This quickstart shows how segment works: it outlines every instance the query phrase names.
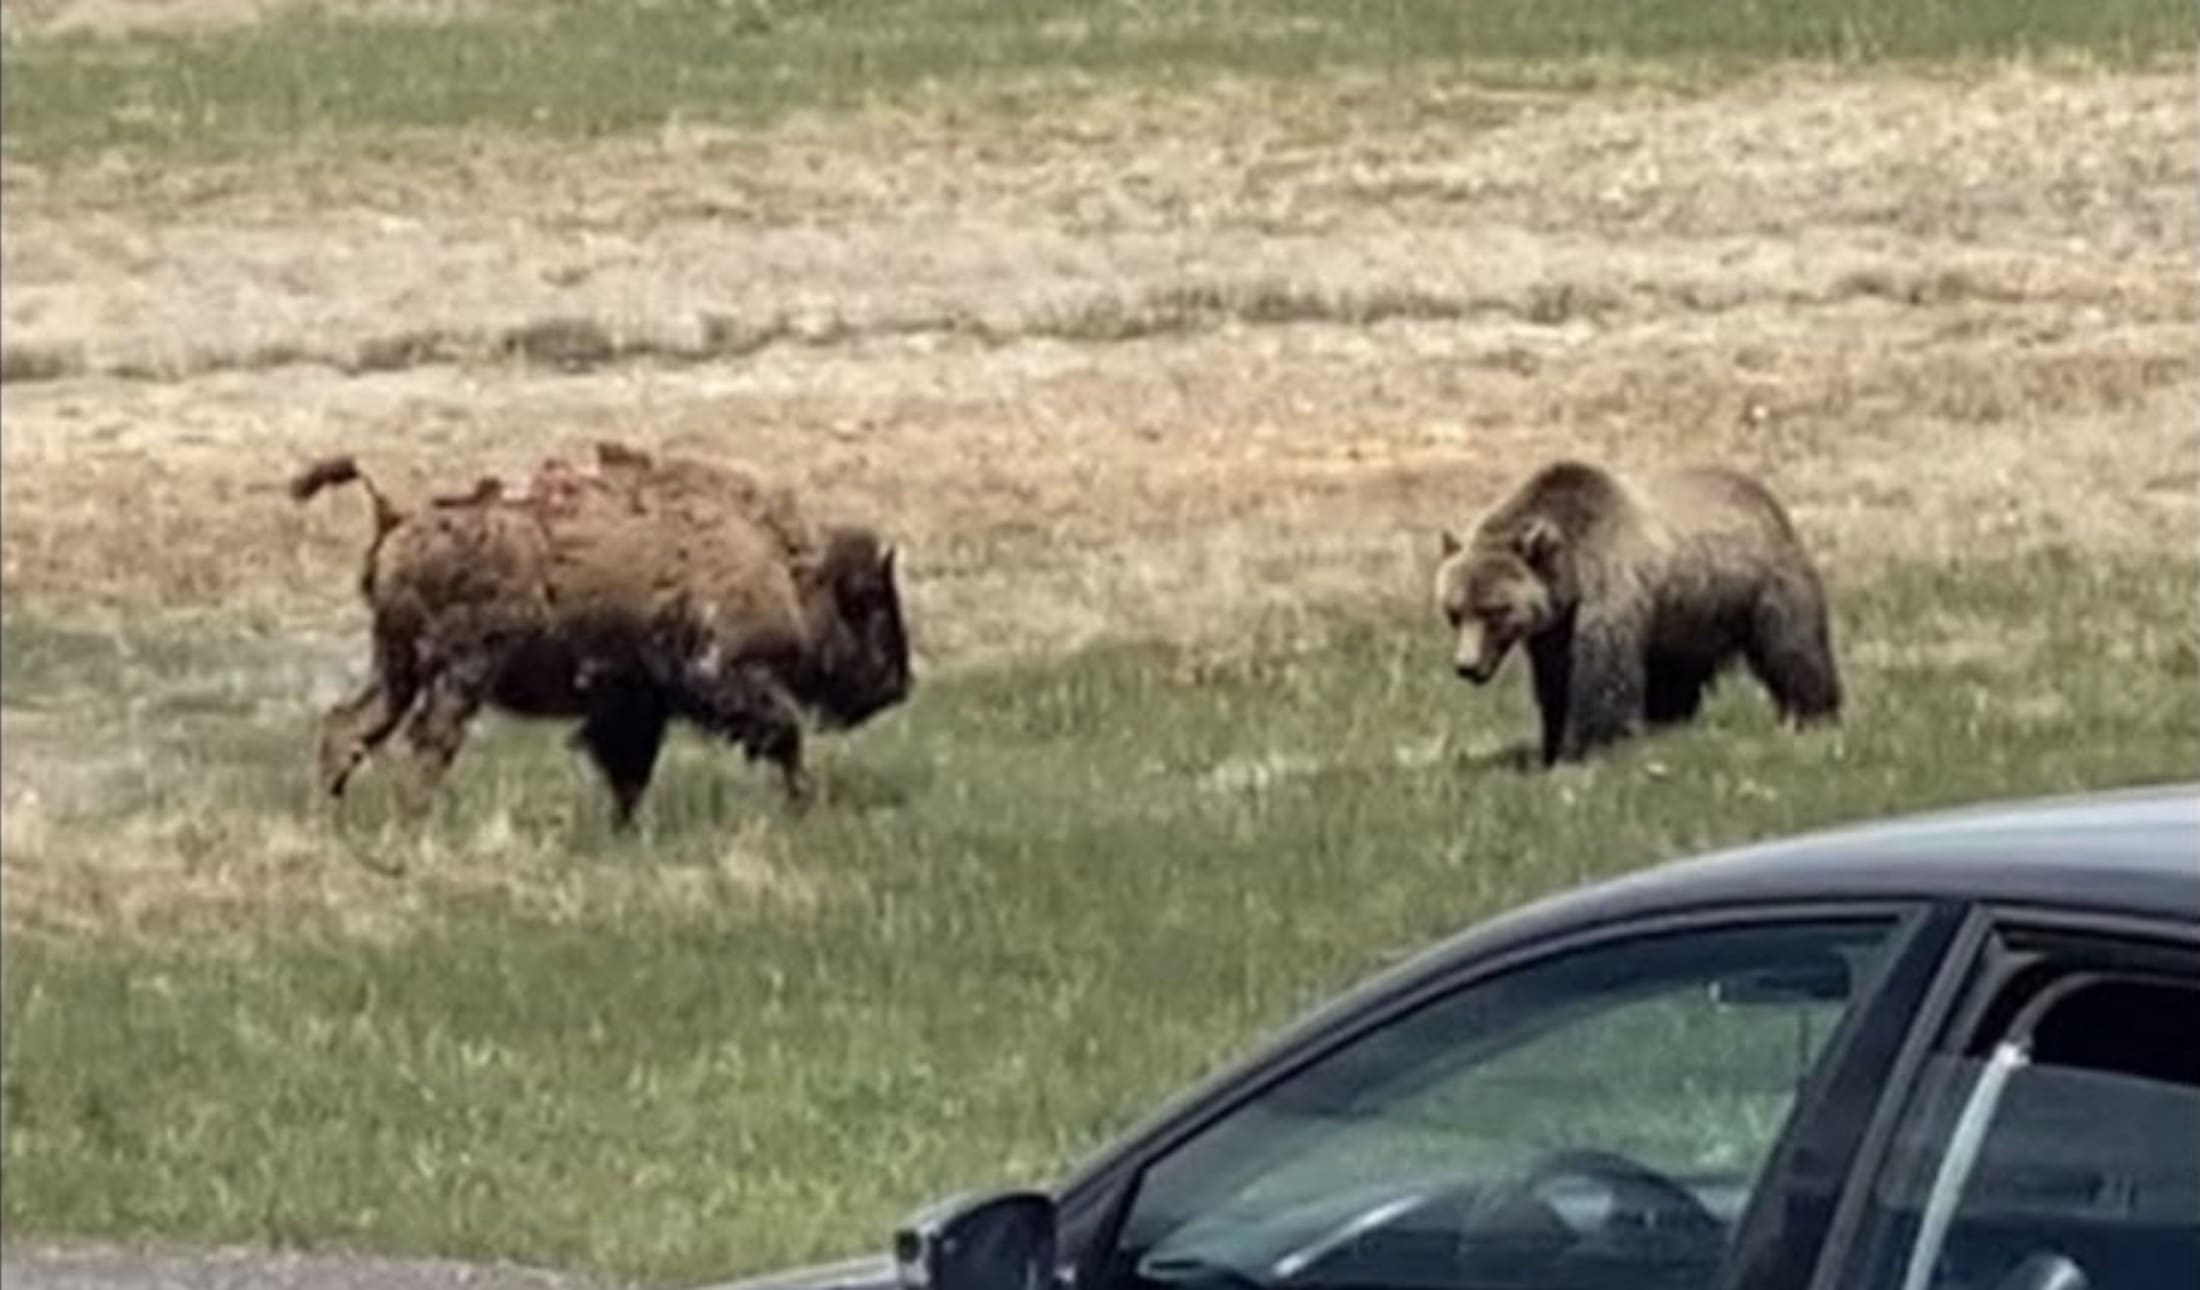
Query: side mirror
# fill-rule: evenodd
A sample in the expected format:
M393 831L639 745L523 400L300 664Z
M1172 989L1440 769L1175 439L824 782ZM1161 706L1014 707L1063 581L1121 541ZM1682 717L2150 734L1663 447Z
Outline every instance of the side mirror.
M1019 1191L950 1199L910 1217L896 1231L894 1241L897 1283L901 1290L1053 1290L1056 1278L1056 1210L1052 1199L1043 1193Z

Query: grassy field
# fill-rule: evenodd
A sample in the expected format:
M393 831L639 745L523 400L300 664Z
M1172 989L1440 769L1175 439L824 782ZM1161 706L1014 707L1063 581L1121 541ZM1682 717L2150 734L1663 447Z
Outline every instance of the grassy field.
M1835 6L1771 0L1708 7L1699 0L1613 5L1598 1L1276 0L1173 6L1115 0L858 0L830 3L745 0L666 0L646 5L510 0L437 22L392 20L363 9L298 9L247 29L163 36L115 48L83 36L10 45L4 93L10 155L45 158L116 146L217 153L332 142L385 150L413 131L511 132L574 139L657 129L668 120L758 124L801 110L840 110L938 95L1010 107L1099 85L1185 86L1230 77L1285 81L1369 70L1470 76L1484 84L1591 85L1625 80L1722 77L1783 60L1879 66L2078 52L2115 63L2154 63L2193 46L2191 13L2165 0L2001 0L1987 5L1854 0Z
M1841 733L1793 737L1746 684L1724 688L1700 730L1644 743L1600 765L1543 779L1503 764L1530 724L1522 681L1474 694L1445 672L1443 641L1423 624L1339 626L1328 642L1194 669L1158 651L1119 650L940 683L859 743L834 745L824 767L827 808L796 822L777 810L768 780L690 741L669 769L638 840L612 840L594 790L548 730L504 724L463 759L442 816L420 837L394 826L371 790L339 823L316 811L298 756L307 714L288 701L278 641L202 635L78 637L15 624L6 639L9 693L41 695L140 754L80 798L102 821L51 820L51 836L189 837L195 862L102 873L92 855L17 856L30 923L12 930L7 970L8 1230L318 1244L520 1258L674 1282L864 1246L916 1199L960 1186L1043 1178L1167 1092L1329 990L1453 926L1570 882L1727 841L1897 808L2183 775L2193 756L2191 566L2040 557L2013 563L1894 570L1850 596L1840 629L1853 666L1854 714Z
M2194 765L2200 360L2191 13L2161 0L1946 3L1005 3L1000 0L588 4L525 0L14 0L3 22L5 355L0 355L0 836L7 1239L248 1244L517 1259L673 1284L874 1246L887 1222L945 1189L1040 1179L1307 1004L1443 931L1543 892L1707 846L1905 808L2188 775ZM791 819L765 775L683 737L630 838L556 730L485 721L426 826L401 824L377 772L332 814L307 783L313 719L363 667L357 497L291 507L280 481L309 456L354 451L401 497L603 438L760 464L899 539L922 679L913 704L852 737L819 742L820 808ZM1722 689L1699 727L1548 777L1513 768L1533 723L1520 667L1486 693L1454 682L1425 592L1433 543L1535 463L1563 452L1634 468L1711 457L1765 476L1831 571L1853 704L1840 731L1784 733L1746 680Z

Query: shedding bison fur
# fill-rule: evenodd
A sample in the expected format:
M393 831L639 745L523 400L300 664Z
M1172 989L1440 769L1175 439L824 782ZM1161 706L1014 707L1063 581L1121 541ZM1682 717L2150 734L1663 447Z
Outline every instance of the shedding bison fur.
M670 723L688 721L776 767L790 802L807 801L811 783L802 759L805 717L827 730L851 730L906 699L914 686L892 548L866 526L812 524L793 495L734 467L646 454L619 444L599 444L593 471L550 460L518 488L492 478L408 512L395 507L350 458L329 458L299 473L290 491L301 503L331 486L357 482L370 494L374 527L359 587L372 615L372 671L361 691L328 710L321 724L319 763L323 790L339 798L357 767L399 733L411 766L405 796L412 810L423 810L463 747L471 721L483 709L577 723L572 743L597 767L624 828L647 793Z

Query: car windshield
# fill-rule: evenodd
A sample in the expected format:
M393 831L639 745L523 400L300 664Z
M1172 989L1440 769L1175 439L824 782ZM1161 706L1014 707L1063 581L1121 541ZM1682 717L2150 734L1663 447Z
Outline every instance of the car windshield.
M1537 1224L1579 1234L1644 1220L1668 1228L1675 1281L1645 1273L1650 1247L1613 1244L1635 1286L1709 1283L1732 1225L1829 1036L1869 980L1891 924L1877 921L1756 926L1648 937L1582 950L1464 989L1352 1043L1248 1103L1151 1169L1123 1232L1134 1284L1173 1285L1224 1280L1262 1285L1427 1287L1605 1285L1603 1280L1504 1280L1492 1253Z

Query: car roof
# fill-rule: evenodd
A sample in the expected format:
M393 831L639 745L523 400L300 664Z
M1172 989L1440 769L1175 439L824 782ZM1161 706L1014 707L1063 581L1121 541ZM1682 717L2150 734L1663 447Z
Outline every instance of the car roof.
M2200 782L1973 805L1821 830L1661 865L1603 885L1603 898L1669 895L1697 902L1730 894L1757 899L1787 895L1907 895L1932 898L2061 903L2135 913L2200 917Z
M2200 921L2200 781L1982 803L1818 830L1665 863L1556 895L1469 929L1419 956L1424 963L1569 925L1578 926L1684 908L1800 901L1912 899L2043 905L2081 911Z

